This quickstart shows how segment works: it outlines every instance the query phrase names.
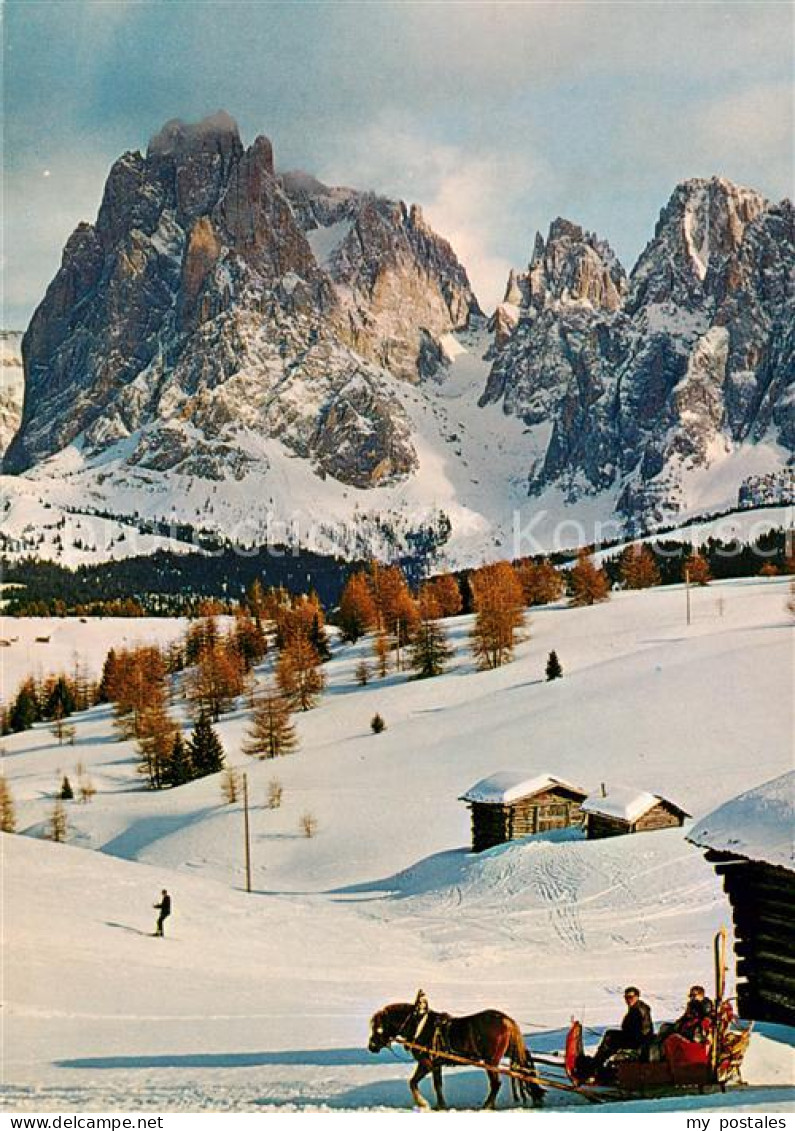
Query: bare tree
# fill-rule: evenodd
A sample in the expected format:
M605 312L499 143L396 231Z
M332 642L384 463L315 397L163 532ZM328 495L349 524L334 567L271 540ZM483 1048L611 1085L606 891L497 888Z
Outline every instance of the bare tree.
M276 778L270 780L268 784L267 803L267 807L271 809L275 809L281 806L283 794L283 788L282 783Z
M299 822L299 826L305 837L312 838L316 833L318 826L317 818L309 812L305 812L300 818Z

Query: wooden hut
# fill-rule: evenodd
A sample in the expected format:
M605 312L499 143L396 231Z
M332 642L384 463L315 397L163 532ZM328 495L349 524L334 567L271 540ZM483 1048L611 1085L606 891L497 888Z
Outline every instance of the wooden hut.
M728 802L699 822L688 834L687 840L702 848L720 876L732 908L737 962L737 992L739 1012L743 1018L795 1025L795 936L791 927L795 921L795 853L792 848L795 825L795 771L791 771Z
M670 801L658 795L621 785L607 788L603 786L598 794L587 798L581 807L586 823L586 834L589 839L603 838L664 828L681 826L688 813Z
M581 822L580 807L587 793L580 788L548 774L543 774L530 777L525 772L501 771L476 783L460 798L470 806L472 821L472 851L479 852L508 841L541 832L568 827Z

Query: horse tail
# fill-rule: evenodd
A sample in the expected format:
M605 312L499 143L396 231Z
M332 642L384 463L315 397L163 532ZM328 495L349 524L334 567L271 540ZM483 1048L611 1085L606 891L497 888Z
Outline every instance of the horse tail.
M536 1070L531 1051L525 1043L521 1030L516 1022L512 1021L508 1054L512 1070L535 1075ZM525 1080L511 1077L514 1100L524 1105L529 1097L534 1106L539 1106L543 1102L544 1090L535 1080Z

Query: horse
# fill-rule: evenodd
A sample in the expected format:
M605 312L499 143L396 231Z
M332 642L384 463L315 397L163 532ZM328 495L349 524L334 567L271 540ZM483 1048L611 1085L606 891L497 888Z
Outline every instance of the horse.
M390 1003L372 1016L370 1023L369 1052L376 1054L396 1040L411 1042L409 1049L418 1065L408 1085L416 1106L427 1109L429 1105L418 1090L418 1083L431 1072L436 1096L436 1110L446 1110L442 1081L442 1067L456 1066L458 1062L445 1056L445 1052L483 1065L489 1081L489 1091L484 1104L485 1109L494 1110L502 1080L498 1068L502 1059L507 1056L512 1070L535 1074L532 1055L526 1046L518 1024L506 1014L492 1009L461 1017L454 1017L427 1009L419 1010L416 1003ZM526 1104L528 1093L535 1107L543 1102L544 1091L537 1082L511 1077L513 1100Z

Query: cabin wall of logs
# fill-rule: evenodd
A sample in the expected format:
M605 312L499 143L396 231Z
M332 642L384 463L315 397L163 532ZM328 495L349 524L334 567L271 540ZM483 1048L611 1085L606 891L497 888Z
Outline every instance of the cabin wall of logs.
M561 787L556 787L517 800L513 802L500 804L492 803L470 802L472 821L472 848L474 852L480 852L508 841L541 832L582 824L581 804L584 797Z
M787 869L708 849L706 856L723 878L723 885L732 907L738 982L738 1006L741 1017L795 1026L795 935L791 927L795 919L795 873Z
M588 839L603 838L670 827L682 827L685 815L683 811L661 799L660 802L635 821L631 822L624 819L597 813L588 813L586 817L587 821L586 829Z

